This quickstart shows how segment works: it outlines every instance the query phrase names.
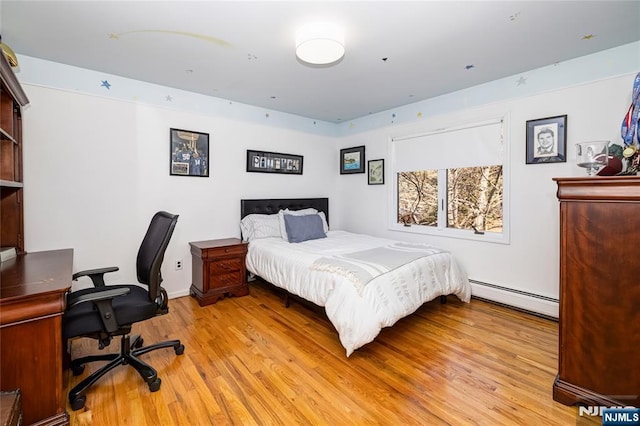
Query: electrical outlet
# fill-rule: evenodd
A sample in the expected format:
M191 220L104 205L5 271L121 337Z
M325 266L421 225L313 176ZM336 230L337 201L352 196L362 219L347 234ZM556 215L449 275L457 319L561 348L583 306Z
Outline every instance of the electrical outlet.
M179 259L175 261L175 270L182 270L183 266L183 263L182 259Z

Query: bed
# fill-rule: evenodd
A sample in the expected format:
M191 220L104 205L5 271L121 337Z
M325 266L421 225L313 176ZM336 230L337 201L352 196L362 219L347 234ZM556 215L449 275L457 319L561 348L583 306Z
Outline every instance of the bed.
M275 286L325 309L327 316L335 328L348 357L357 349L374 340L383 328L392 326L400 319L413 313L423 304L440 296L454 295L466 303L470 300L471 293L469 281L464 271L450 253L429 245L403 242L328 228L328 198L308 198L304 199L261 199L241 200L241 227L243 239L249 243L246 265L248 272ZM302 241L297 242L300 232Z

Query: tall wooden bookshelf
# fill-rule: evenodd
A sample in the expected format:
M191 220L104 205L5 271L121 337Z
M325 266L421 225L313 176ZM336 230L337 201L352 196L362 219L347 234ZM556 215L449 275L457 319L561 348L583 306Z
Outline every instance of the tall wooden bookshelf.
M22 110L29 102L27 97L19 83L4 54L0 52L0 193L1 197L0 206L0 247L15 247L18 253L24 252L23 185L22 140Z

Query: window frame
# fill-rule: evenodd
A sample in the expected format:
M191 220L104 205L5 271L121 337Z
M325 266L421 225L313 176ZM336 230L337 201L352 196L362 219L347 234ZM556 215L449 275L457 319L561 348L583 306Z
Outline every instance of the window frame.
M469 119L457 124L452 120L443 126L436 123L427 129L413 133L398 133L388 138L388 153L391 177L391 184L388 188L389 203L388 222L388 229L393 231L436 236L494 243L510 244L510 160L509 150L510 142L510 122L508 113L498 114L493 114L483 118ZM395 155L394 142L419 137L424 137L482 125L494 120L501 121L503 182L503 198L502 202L503 226L501 233L489 232L482 234L476 234L473 230L449 228L447 226L447 168L441 169L431 169L438 171L438 215L437 226L411 225L406 225L397 222L398 212L398 173ZM472 165L468 167L476 167Z

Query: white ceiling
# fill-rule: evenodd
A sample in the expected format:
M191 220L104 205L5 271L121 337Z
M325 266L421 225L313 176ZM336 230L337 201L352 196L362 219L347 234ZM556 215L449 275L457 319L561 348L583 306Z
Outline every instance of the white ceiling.
M640 40L640 1L386 1L382 2L342 1L309 2L237 1L22 1L0 0L0 33L3 41L18 54L53 61L331 122L346 121L563 61ZM331 67L310 67L297 61L295 55L295 32L303 24L316 21L331 21L343 26L346 34L346 53L342 61Z

